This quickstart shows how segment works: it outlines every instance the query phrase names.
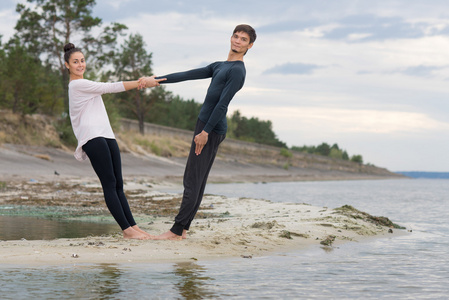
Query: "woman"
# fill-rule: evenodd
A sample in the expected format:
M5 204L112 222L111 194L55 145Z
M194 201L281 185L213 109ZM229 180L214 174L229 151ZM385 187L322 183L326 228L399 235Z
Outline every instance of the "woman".
M77 160L82 161L89 157L92 165L101 182L107 207L123 231L123 238L128 239L149 239L151 236L136 225L123 189L120 152L111 127L101 95L107 93L116 93L138 88L138 81L128 81L112 83L103 83L90 81L83 78L86 67L86 63L83 53L72 44L68 43L64 47L64 53L65 65L70 74L69 91L69 108L71 121L74 133L79 142L74 155ZM159 86L160 79L155 80L153 75L149 87Z

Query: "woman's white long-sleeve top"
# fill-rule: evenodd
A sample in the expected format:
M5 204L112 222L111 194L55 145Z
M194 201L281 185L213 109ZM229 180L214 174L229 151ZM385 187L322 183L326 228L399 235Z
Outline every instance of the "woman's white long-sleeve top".
M82 161L87 159L87 154L83 151L82 146L92 139L97 137L101 137L115 139L115 136L111 127L107 112L104 105L101 95L108 93L116 93L125 91L123 82L107 83L96 82L84 79L72 80L69 84L69 109L71 122L74 133L78 141L78 144L74 155L77 160Z

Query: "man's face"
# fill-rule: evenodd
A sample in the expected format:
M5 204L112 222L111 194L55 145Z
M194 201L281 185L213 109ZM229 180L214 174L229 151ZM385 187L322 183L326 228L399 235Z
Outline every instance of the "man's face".
M253 44L251 43L250 45L250 38L248 34L244 32L237 32L232 35L231 40L231 50L235 53L246 53L247 50L251 48Z

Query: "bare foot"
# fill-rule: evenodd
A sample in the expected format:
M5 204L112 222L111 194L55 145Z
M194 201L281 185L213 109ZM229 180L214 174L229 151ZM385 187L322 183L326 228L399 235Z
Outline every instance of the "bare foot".
M126 239L133 239L146 240L151 238L146 234L144 234L136 230L131 227L126 228L128 229L123 230L123 238Z
M148 237L153 238L154 236L148 233L141 229L136 225L132 226L133 229L148 236Z
M182 238L183 239L187 239L187 230L184 229L183 231Z
M152 237L152 239L157 240L174 240L179 241L183 239L182 236L177 235L173 233L170 231L167 232L157 236Z

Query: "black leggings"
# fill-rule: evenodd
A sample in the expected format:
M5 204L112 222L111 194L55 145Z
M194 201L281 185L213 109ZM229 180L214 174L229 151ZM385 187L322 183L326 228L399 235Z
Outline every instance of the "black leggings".
M122 177L120 152L117 143L115 139L107 139L102 137L98 137L87 142L82 148L86 153L90 160L94 170L99 178L102 186L105 200L107 206L112 215L123 231L129 227L136 225L123 189L123 181Z

